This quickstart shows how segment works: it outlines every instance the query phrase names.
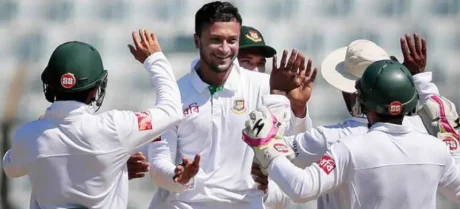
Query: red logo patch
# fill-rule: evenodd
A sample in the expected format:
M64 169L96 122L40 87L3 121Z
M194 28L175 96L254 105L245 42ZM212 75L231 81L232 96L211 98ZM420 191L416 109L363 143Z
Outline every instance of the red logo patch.
M136 112L135 114L137 118L138 124L138 129L139 131L150 130L152 129L152 123L150 115L148 112Z
M335 161L329 156L328 155L324 155L317 163L322 170L328 175L333 171L336 167Z
M391 103L390 103L389 107L389 111L390 115L398 115L402 112L403 108L400 102L396 101L395 101Z
M273 146L275 149L276 150L281 153L287 153L289 151L286 145L278 143L274 144Z
M457 140L453 139L455 138L450 137L443 139L443 140L449 148L449 150L454 151L452 150L457 150L458 148L458 144Z
M75 76L71 73L67 73L61 76L61 86L64 88L68 89L73 88L76 84L76 80Z

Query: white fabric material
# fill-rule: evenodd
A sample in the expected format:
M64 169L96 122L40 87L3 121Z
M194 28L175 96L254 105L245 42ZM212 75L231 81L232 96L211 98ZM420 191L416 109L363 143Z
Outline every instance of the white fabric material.
M161 209L174 208L187 209L192 208L197 209L232 208L263 208L262 195L250 174L254 153L241 139L245 121L248 119L249 112L264 104L270 107L282 105L290 109L289 101L285 96L269 95L269 75L246 70L240 67L236 59L233 68L224 86L224 90L211 96L207 84L200 79L195 70L197 60L192 63L191 72L183 77L178 81L183 103L184 119L181 123L170 129L163 135L161 141L149 144L149 160L151 168L151 174L154 184L168 191L167 198L161 198L156 194L150 205L150 209ZM176 160L184 156L191 159L198 153L202 154L199 173L194 177L194 184L192 188L185 189L172 181ZM299 127L298 120L291 118L286 133L292 133L292 127ZM171 149L177 149L176 156L171 158ZM307 131L307 125L302 130Z
M31 208L51 209L70 208L81 206L100 209L127 208L128 200L128 179L126 163L129 157L141 146L150 142L164 132L167 128L178 123L182 117L180 94L170 64L161 52L150 56L145 63L146 71L150 74L152 82L156 87L157 103L151 109L143 111L145 116L141 122L134 112L113 110L95 115L91 106L82 103L71 101L57 101L52 104L41 119L23 125L15 133L12 147L5 155L3 159L3 168L8 177L17 177L28 175L32 187ZM153 124L151 129L145 129L149 123Z
M305 168L320 159L326 150L321 150L323 146L312 146L314 141L318 145L318 142L327 141L328 147L337 142L343 138L347 139L348 136L361 135L368 132L368 122L366 118L351 117L342 123L324 126L320 126L314 129L309 133L286 137L287 140L290 141L298 157L294 160L294 164L301 168ZM438 89L435 84L431 83L432 79L432 75L430 71L412 76L420 97L420 101L425 101L430 96L439 93ZM274 182L269 182L269 189L265 203L267 209L280 209L290 204L289 197L285 196L285 194L279 191L275 191L280 187L276 186L270 186ZM415 131L424 134L428 134L420 117L416 115L414 116L408 116L404 118L403 125L410 127ZM336 201L330 196L339 195L340 191L334 191L329 194L322 195L318 200L318 209L335 209L330 207L330 202ZM309 146L304 145L302 144L308 142Z
M460 172L444 143L429 135L416 132L406 126L384 123L375 123L367 133L360 136L354 135L342 140L338 143L332 145L330 151L317 162L304 170L294 166L285 157L280 157L273 160L268 169L269 175L294 202L304 202L315 199L324 194L334 191L341 191L330 195L335 199L323 207L328 208L406 208L410 209L431 208L436 208L436 193L438 189L451 200L460 203Z

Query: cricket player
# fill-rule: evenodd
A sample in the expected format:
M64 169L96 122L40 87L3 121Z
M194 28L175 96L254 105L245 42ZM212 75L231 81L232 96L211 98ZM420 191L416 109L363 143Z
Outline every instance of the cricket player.
M239 65L243 68L254 71L259 72L265 72L266 64L266 58L272 58L276 54L276 50L272 47L265 44L265 41L261 33L256 29L252 27L248 26L241 26L241 30L239 42L239 50L237 58ZM130 179L141 178L145 176L145 173L149 171L149 166L143 153L139 152L131 156L128 162L128 171ZM301 119L299 123L304 121L302 115L300 115Z
M163 54L155 35L145 30L139 30L140 39L133 33L134 46L129 45L131 52L138 61L142 63L156 88L157 102L149 109L137 112L113 110L99 114L94 114L102 104L106 90L108 72L104 68L100 54L94 47L86 43L75 41L64 43L55 49L41 77L44 84L45 98L52 103L42 118L23 125L15 132L12 147L3 157L3 169L8 177L15 178L27 175L32 186L31 207L44 209L71 208L111 209L116 208L127 208L128 200L128 179L126 163L131 154L139 147L150 142L169 127L178 123L182 118L180 94L170 64Z
M343 122L338 124L318 127L313 129L312 133L307 135L312 138L321 138L327 141L329 146L335 143L341 138L346 136L363 134L368 131L367 120L356 113L357 107L355 104L356 98L354 83L363 73L366 67L375 61L389 59L391 58L383 49L374 43L367 40L358 40L351 43L348 47L344 47L336 50L326 57L323 62L321 70L323 77L330 84L341 91L346 105L352 117ZM431 72L425 72L426 58L426 40L414 33L414 41L408 33L400 40L402 50L404 57L404 65L408 66L413 76L414 81L420 97L420 103L423 105L427 98L433 95L439 95L439 91L435 85L431 81ZM264 199L266 207L272 209L285 208L292 202L279 188L274 182L270 181L268 187L268 191ZM419 116L406 116L403 123L410 126L421 133L427 133L423 123ZM334 194L333 193L322 196L318 200L318 208L332 208L331 204ZM296 158L295 162L299 167L304 168L312 164L312 160L314 156L310 156L306 159ZM255 167L251 172L257 177L256 181L264 186L265 180L260 170ZM289 143L295 150L298 145L292 142Z
M271 58L277 53L275 49L270 46L265 44L265 40L259 30L249 26L242 26L241 31L239 43L239 48L238 59L240 66L246 69L262 73L266 72L266 58Z
M265 74L250 71L241 67L236 59L238 53L240 30L242 21L237 9L229 3L216 1L206 4L195 15L195 44L200 52L200 58L192 63L190 72L178 81L182 97L184 118L180 123L163 134L159 140L149 144L149 158L152 179L157 186L168 191L166 201L156 202L155 197L149 208L192 208L196 209L217 208L224 209L237 208L263 208L262 196L250 174L253 157L253 151L239 140L244 122L250 111L263 104L272 108L277 106L281 109L291 108L292 102L276 93L286 95L290 93L306 95L310 93L316 70L312 68L311 60L305 64L305 58L297 52L291 53L291 57L287 61L287 52L283 54L280 68L276 64L270 78ZM306 76L307 86L299 85L290 78L294 78L299 67ZM287 132L296 129L296 123L290 120L296 117L284 117L291 115L290 111L274 113L281 118L290 118ZM325 142L312 142L311 147L325 147ZM305 115L306 101L302 101L304 106L300 109ZM296 108L292 107L292 114L296 115ZM173 160L170 156L177 156Z
M368 132L362 135L355 135L349 136L332 145L327 153L318 161L304 170L295 166L287 159L285 150L288 146L282 136L270 134L277 132L277 121L265 107L251 113L243 132L243 140L254 149L256 158L269 175L290 198L296 202L304 202L315 199L324 194L334 191L338 191L335 208L406 208L410 209L431 208L436 208L436 194L438 189L451 200L460 203L460 171L451 155L446 148L445 144L431 135L420 133L408 126L402 125L405 115L411 112L417 105L417 92L411 74L405 66L393 60L381 60L370 65L355 85L358 92L359 112L365 113L370 128ZM298 155L308 154L302 152Z

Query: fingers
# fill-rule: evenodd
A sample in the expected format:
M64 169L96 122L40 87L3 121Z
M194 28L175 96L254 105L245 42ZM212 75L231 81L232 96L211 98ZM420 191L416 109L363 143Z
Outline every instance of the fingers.
M137 49L142 48L142 45L141 45L138 37L136 33L137 32L132 32L132 38L135 45Z
M312 59L309 59L307 63L307 66L305 72L305 77L310 77L311 72L312 74L312 68L311 70L312 66L312 61L313 63Z
M288 53L287 50L283 50L282 58L281 59L280 68L285 69L286 65L287 57Z
M406 41L410 52L410 56L411 55L415 57L417 54L417 52L415 48L415 44L413 42L411 37L409 33L406 33Z
M147 44L148 44L147 39L146 30L145 29L141 29L140 31L139 29L140 38L141 36L141 41Z
M199 167L200 159L201 159L201 155L199 154L198 153L195 157L193 162L193 166L198 167Z
M128 162L144 161L145 161L145 157L142 153L138 152L140 153L137 153L133 155L129 158Z
M275 54L272 59L272 73L277 70L278 70L277 63L277 55Z
M415 48L417 56L418 55L422 55L422 50L421 41L419 35L420 34L414 33L413 37L414 35Z
M426 39L424 38L422 38L421 42L422 46L421 49L422 47L421 52L422 54L426 59L427 55L427 46Z
M129 44L130 45L127 45L129 49L131 54L135 55L136 51L134 47L135 46L133 46Z
M410 54L409 49L407 45L406 41L404 37L401 37L400 40L401 49L403 54L404 60L405 61L409 59L410 58Z
M304 66L305 66L305 56L300 53L298 53L295 64L294 69L294 71L298 73L299 74L303 71L306 69L301 67Z
M286 69L292 71L296 71L297 69L295 68L295 64L298 53L298 51L294 49L291 52L291 54L289 58L289 60L286 66Z
M301 62L299 67L300 71L299 69L299 74L301 74L305 72L306 71L306 67L305 58L306 60L305 56L301 55L300 55L301 57L301 61L299 62Z
M315 67L310 77L310 81L313 83L314 83L317 75L318 69Z
M141 178L145 177L145 173L130 173L129 172L128 177L129 180L137 178Z
M149 164L146 162L139 162L135 163L128 163L128 172L131 173L144 173L149 171Z
M147 44L152 45L154 44L154 40L152 36L153 34L151 33L147 30L145 30L145 33Z

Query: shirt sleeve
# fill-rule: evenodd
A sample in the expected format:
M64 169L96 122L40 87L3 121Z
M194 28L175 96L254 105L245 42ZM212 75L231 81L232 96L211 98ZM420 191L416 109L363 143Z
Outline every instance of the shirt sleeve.
M291 115L294 117L291 117L290 124L290 126L293 127L289 129L287 133L288 135L292 135L300 133L308 132L312 131L313 127L312 121L308 110L308 105L307 103L306 110L306 116L303 118L299 118L295 116L291 108Z
M175 125L182 119L183 115L181 108L181 96L173 73L170 65L167 59L161 52L158 52L148 57L144 64L145 69L149 74L156 91L156 104L148 110L136 112L128 111L114 111L113 118L117 132L123 146L128 152L133 153L140 147L150 142L155 138L162 134L167 128Z
M446 160L447 162L444 169L439 185L440 192L445 196L458 204L460 204L460 170L454 159L448 154L446 152Z
M28 162L27 158L28 154L26 152L25 148L22 146L21 141L21 137L20 135L21 129L20 129L15 132L15 133L13 137L12 147L4 154L2 163L3 169L6 175L10 178L16 178L24 176L28 174L27 166L29 162Z
M150 171L151 177L153 181L158 187L174 192L180 192L193 189L195 185L194 177L187 184L183 185L179 183L172 181L175 174L174 171L176 167L177 149L178 138L177 133L177 127L171 127L159 138L153 142L148 145L148 155L149 163L151 168Z
M432 72L422 72L424 73L420 73L413 76L414 83L416 88L419 95L419 100L421 104L425 103L428 98L432 95L440 95L439 90L436 85L432 82Z
M319 129L312 129L311 132L307 132L285 137L287 142L293 149L297 157L294 159L293 164L301 168L305 168L320 159L326 152L328 148L328 144L326 139L322 133Z
M271 162L268 168L268 172L271 179L276 182L283 192L292 200L297 203L302 203L316 199L320 196L335 189L348 180L351 176L353 171L352 168L351 155L349 149L342 143L337 143L331 146L331 151L324 155L320 160L304 170L293 165L284 157L278 157Z
M289 207L289 206L292 202L290 198L281 190L277 184L270 179L269 180L268 187L268 191L264 196L264 205L266 209L284 209Z

